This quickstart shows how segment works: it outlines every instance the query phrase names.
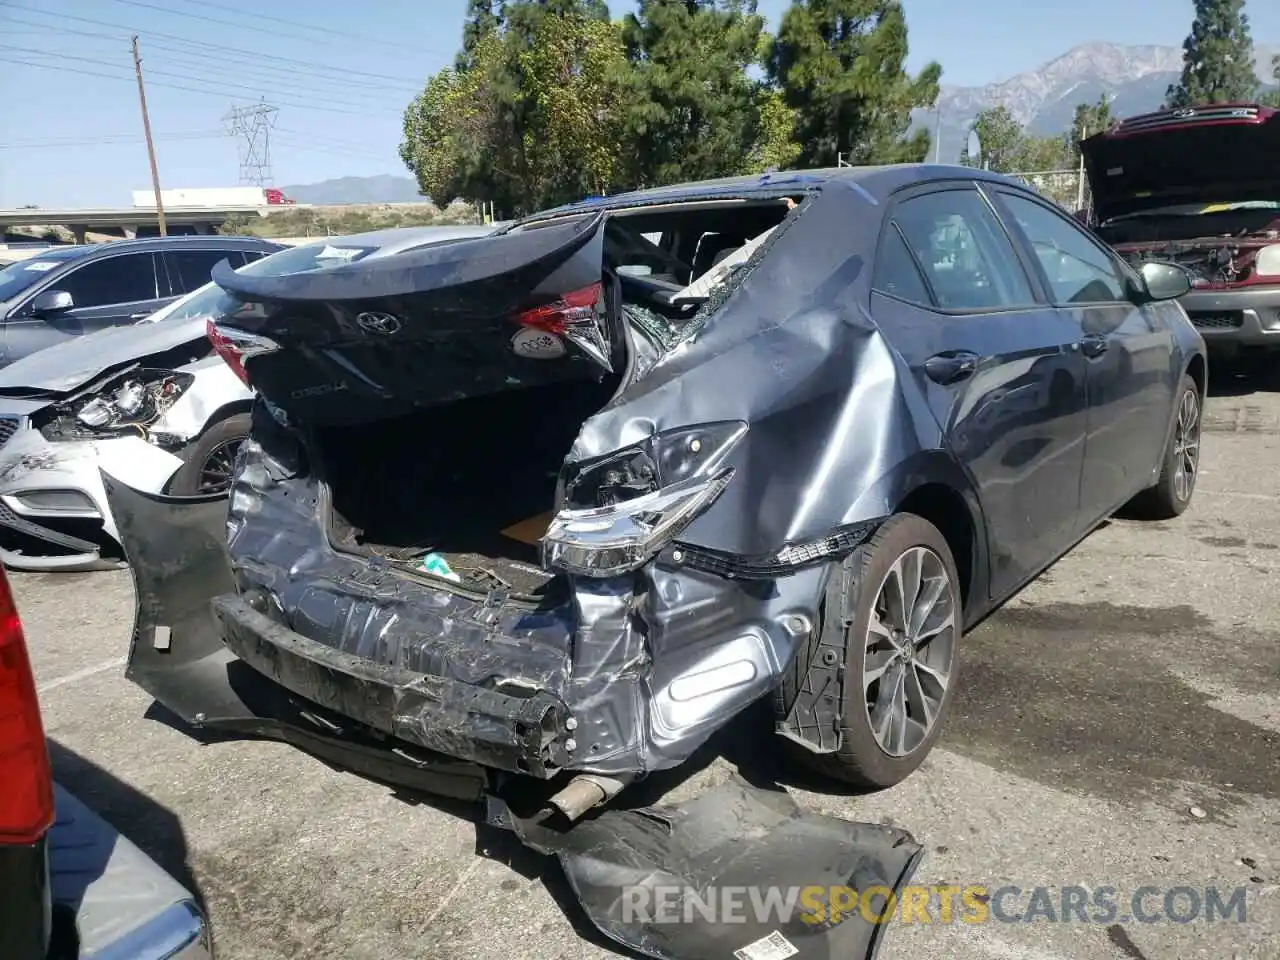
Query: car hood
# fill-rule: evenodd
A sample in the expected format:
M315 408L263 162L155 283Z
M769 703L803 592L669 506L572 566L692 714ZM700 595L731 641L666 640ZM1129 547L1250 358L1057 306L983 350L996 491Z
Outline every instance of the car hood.
M1097 222L1102 223L1119 216L1170 205L1280 199L1280 111L1250 107L1248 119L1233 115L1246 113L1245 109L1199 108L1203 116L1183 118L1187 122L1170 122L1165 115L1154 115L1149 125L1143 117L1133 118L1112 131L1101 133L1082 141L1081 147Z
M0 370L0 396L19 397L70 393L97 379L110 370L200 340L205 334L204 318L155 322L144 321L130 326L109 328L69 339L26 356Z

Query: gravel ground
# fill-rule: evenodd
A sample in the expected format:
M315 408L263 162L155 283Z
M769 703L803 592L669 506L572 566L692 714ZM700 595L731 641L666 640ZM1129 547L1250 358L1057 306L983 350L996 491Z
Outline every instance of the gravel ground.
M863 797L794 791L805 805L856 819L890 822L910 830L929 850L916 877L920 883L1000 886L1115 888L1119 911L1113 922L893 923L882 960L937 956L961 960L1280 958L1280 592L1280 396L1245 380L1220 386L1208 406L1201 478L1192 510L1173 523L1110 522L965 639L960 693L939 747L921 770L893 790ZM11 575L33 654L57 776L198 892L211 913L221 956L233 960L300 958L543 960L611 956L606 946L583 930L554 868L521 871L478 855L471 810L416 802L275 743L227 742L204 746L148 714L149 698L121 677L134 601L127 573ZM1247 889L1246 922L1123 922L1132 896L1142 886ZM718 758L679 786L683 795L728 776L729 762ZM1005 915L1021 915L1031 902L1028 893L1002 901ZM1160 893L1145 897L1147 912L1162 910Z

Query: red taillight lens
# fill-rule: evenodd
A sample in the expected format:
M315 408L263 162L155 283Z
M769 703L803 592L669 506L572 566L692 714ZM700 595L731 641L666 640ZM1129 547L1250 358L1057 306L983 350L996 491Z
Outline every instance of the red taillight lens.
M0 570L0 844L32 844L44 835L54 822L54 804L51 771L35 687L21 624L6 577Z
M214 350L246 386L251 386L240 351L234 341L219 330L213 320L209 318L206 322L206 335Z
M598 282L587 287L564 294L556 301L520 312L513 318L521 325L561 335L572 326L593 321L595 317L595 310L602 294L602 284Z

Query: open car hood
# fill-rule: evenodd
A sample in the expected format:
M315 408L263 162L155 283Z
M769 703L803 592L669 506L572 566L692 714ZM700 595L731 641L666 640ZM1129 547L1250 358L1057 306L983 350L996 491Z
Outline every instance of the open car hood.
M176 349L187 343L198 343L204 339L204 319L139 323L123 327L113 327L69 339L35 352L0 369L0 397L49 397L73 393L112 370L153 355ZM202 345L199 354L209 353Z
M1081 146L1097 222L1104 223L1112 218L1165 206L1183 204L1280 200L1280 111L1264 107L1215 106L1175 113L1167 112L1131 118L1114 129L1087 138Z

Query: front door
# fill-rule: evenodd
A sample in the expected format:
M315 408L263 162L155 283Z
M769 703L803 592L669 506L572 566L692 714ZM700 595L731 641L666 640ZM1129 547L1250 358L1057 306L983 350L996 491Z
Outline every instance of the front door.
M31 299L49 291L58 290L71 294L73 304L69 309L36 315L31 312L29 302L16 310L6 324L5 343L11 362L64 340L112 327L136 322L170 301L167 288L158 288L155 256L150 253L129 253L93 260L67 272L31 295Z
M1017 588L1071 545L1077 520L1086 420L1086 373L1079 347L1082 332L1074 317L1047 306L1027 260L1018 253L986 198L971 185L911 194L894 204L882 236L873 283L873 315L913 370L944 433L945 441L970 477L986 518L992 596L1000 598Z
M1171 365L1175 362L1175 334L1161 311L1136 305L1127 268L1074 222L1037 198L1012 191L1002 191L999 199L1034 250L1050 296L1060 312L1070 315L1083 329L1082 349L1088 369L1088 419L1081 487L1081 534L1115 511L1147 484L1165 446L1173 400L1168 391Z

